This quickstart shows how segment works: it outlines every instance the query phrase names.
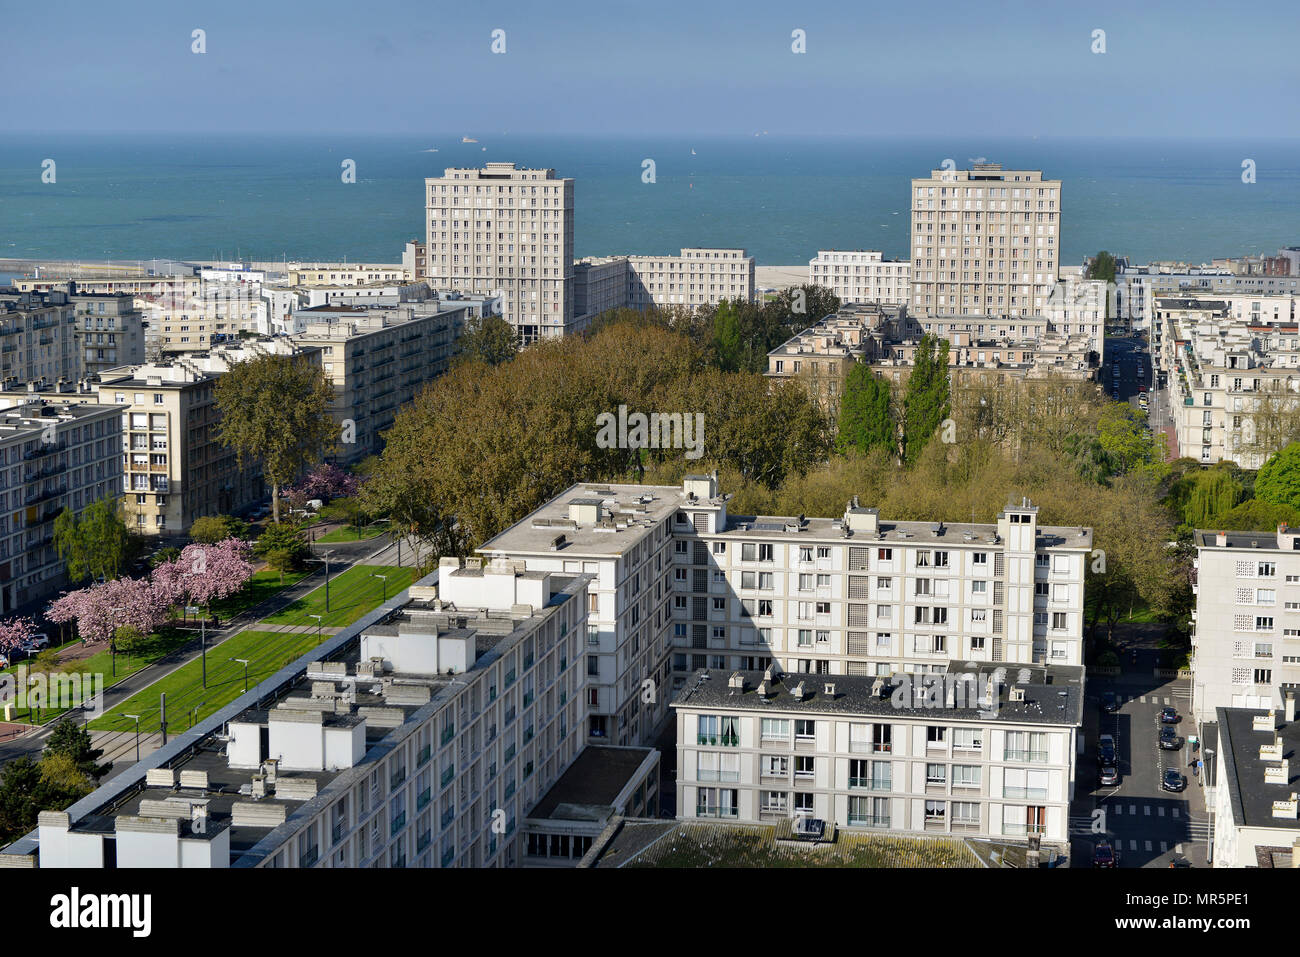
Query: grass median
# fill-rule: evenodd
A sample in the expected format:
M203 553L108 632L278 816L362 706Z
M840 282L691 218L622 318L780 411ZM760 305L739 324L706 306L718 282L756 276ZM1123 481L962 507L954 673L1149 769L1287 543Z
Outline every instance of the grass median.
M322 585L275 614L263 619L263 623L313 626L317 624L313 615L321 615L321 627L334 628L347 626L383 602L385 594L390 598L407 588L412 582L415 570L411 568L390 566L356 565L333 577L329 584L329 611L325 606L325 586ZM386 581L380 578L375 575L386 575Z
M245 666L234 658L248 659L247 685L250 689L319 644L315 634L270 632L251 630L242 632L209 651L207 662L207 686L202 681L202 660L196 658L89 723L89 729L107 731L135 730L135 722L125 714L141 715L140 730L149 733L159 731L160 695L166 692L169 730L180 733L240 696L245 690Z

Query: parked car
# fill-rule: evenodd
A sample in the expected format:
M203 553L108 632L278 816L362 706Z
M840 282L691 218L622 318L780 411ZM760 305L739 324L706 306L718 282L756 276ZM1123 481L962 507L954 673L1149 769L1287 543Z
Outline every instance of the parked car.
M38 650L48 647L50 643L48 636L44 633L37 633L30 638L26 643Z
M1102 694L1102 708L1105 714L1115 714L1119 709L1118 699L1114 691L1108 691Z
M1183 791L1186 785L1185 779L1181 773L1176 770L1171 768L1166 770L1163 777L1161 785L1163 790L1177 793Z
M1093 868L1117 868L1118 854L1109 843L1102 841L1095 846L1093 857Z
M1179 717L1175 708L1167 706L1162 708L1160 716L1162 724L1173 724L1178 723Z
M1177 733L1171 728L1166 727L1161 729L1159 737L1159 748L1166 750L1175 750L1179 748L1181 743Z
M1113 765L1103 765L1098 772L1098 784L1102 786L1114 786L1119 784L1119 773L1117 768Z

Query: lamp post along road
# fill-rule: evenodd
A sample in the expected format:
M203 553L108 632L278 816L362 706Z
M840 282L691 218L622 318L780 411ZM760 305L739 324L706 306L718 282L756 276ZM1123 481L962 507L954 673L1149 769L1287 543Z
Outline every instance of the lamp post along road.
M137 764L140 760L139 733L139 724L141 716L133 714L123 714L122 716L129 719L133 719L135 723L135 740L136 760Z

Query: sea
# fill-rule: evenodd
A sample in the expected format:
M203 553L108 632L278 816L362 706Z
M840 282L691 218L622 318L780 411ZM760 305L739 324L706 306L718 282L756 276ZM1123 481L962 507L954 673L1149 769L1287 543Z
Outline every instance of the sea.
M1217 257L1266 253L1300 242L1300 140L1207 140L904 138L862 136L554 136L480 132L418 135L331 135L21 134L0 139L0 259L70 259L399 262L405 242L424 235L424 178L447 169L507 160L575 179L575 255L669 254L685 246L744 246L760 265L803 265L821 249L879 249L889 258L907 258L910 180L946 164L962 169L978 161L1032 169L1063 181L1061 263L1071 265L1103 248L1141 264L1156 259L1197 263Z

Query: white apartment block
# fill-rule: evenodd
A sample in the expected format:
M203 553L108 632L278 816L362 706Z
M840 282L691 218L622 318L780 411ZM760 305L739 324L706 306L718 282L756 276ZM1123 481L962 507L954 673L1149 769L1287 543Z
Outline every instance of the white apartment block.
M1166 396L1176 433L1178 455L1195 458L1206 464L1228 459L1248 469L1259 469L1270 454L1291 438L1288 424L1300 409L1300 328L1290 319L1256 318L1252 309L1245 320L1229 315L1230 301L1216 298L1162 298L1157 298L1153 312L1151 345L1156 385L1167 386ZM1279 304L1279 316L1286 314Z
M190 285L175 285L141 300L148 327L147 353L151 358L163 353L188 352L205 349L245 334L266 334L270 332L267 303L262 297L261 283L224 280L199 280L197 288Z
M884 305L905 305L911 302L911 262L904 260L884 260L882 252L866 250L820 250L815 258L809 261L809 283L831 290L840 299L842 304L877 303Z
M503 316L515 329L523 344L574 332L573 271L573 241L574 179L557 177L554 170L520 169L513 163L488 163L484 169L446 169L443 177L426 179L426 202L428 279L432 287L478 295L502 295Z
M1213 761L1213 774L1206 779L1206 804L1213 814L1211 866L1218 868L1294 868L1300 865L1300 824L1295 786L1289 766L1300 744L1300 726L1295 719L1295 697L1288 697L1283 710L1220 707L1212 716L1211 735L1205 738L1206 767Z
M487 558L506 558L522 562L531 571L590 575L585 660L586 683L583 689L589 741L633 745L651 742L668 715L673 545L673 520L689 494L681 486L575 485L478 548Z
M774 661L791 673L862 675L946 671L952 662L1011 662L1083 665L1084 568L1092 549L1091 528L1038 526L1036 506L1006 506L995 525L888 521L874 509L850 505L842 518L731 516L713 477L687 477L688 501L674 518L673 669L675 687L690 673L702 669L762 670Z
M42 814L35 843L27 837L6 852L9 864L33 854L42 868L85 867L333 868L338 867L501 867L522 864L522 821L583 749L579 669L585 620L586 578L525 572L509 563L490 566L450 559L396 607L387 606L321 646L321 660L295 662L295 673L261 702L248 694L204 722L204 747L165 748L68 810Z
M627 304L633 308L642 309L652 306L683 306L692 309L716 305L725 300L753 301L755 294L755 260L741 248L682 248L680 256L627 256L629 270Z
M679 691L689 673L702 669L762 670L775 663L793 673L868 675L944 672L955 662L1082 665L1084 568L1092 549L1092 529L1039 526L1034 505L1008 506L993 525L881 521L875 509L850 507L842 519L730 516L715 476L687 476L682 486L576 485L479 548L485 556L522 560L529 569L592 573L586 688L590 737L633 745L650 740L663 714L666 684Z
M1206 295L1216 298L1243 297L1249 301L1266 297L1288 297L1300 295L1300 279L1294 271L1290 277L1272 276L1240 276L1225 268L1165 263L1152 263L1145 266L1130 265L1125 259L1117 261L1116 280L1116 316L1129 322L1137 329L1149 328L1157 297L1191 297Z
M594 317L614 309L624 308L629 305L630 268L627 256L611 256L607 257L589 257L576 261L574 265L574 281L575 323L584 329Z
M1054 666L997 671L986 667L970 672L970 682L937 680L932 693L906 676L816 678L776 671L699 671L675 699L678 751L677 801L679 819L720 819L755 824L776 823L793 816L813 818L845 829L960 834L966 836L1022 839L1031 835L1061 845L1069 841L1069 803L1074 791L1074 757L1082 724L1083 668Z
M0 391L39 389L77 380L84 372L77 340L76 308L65 292L53 290L0 296Z
M373 264L321 263L311 265L295 264L286 270L286 285L312 287L319 286L361 286L378 283L383 284L400 284L410 282L415 279L405 264Z
M119 495L122 483L121 428L120 410L100 405L68 404L33 396L0 412L0 615L7 615L19 607L52 594L65 584L65 564L53 547L53 521L65 507L77 513L95 501Z
M1192 640L1193 708L1196 722L1213 721L1216 708L1282 708L1284 692L1300 689L1300 530L1280 525L1276 532L1241 531L1195 531L1197 549L1194 624Z
M76 290L75 284L68 284L73 288L68 297L75 307L77 347L81 357L82 375L90 376L118 366L144 362L146 357L144 315L135 305L135 298L127 293L82 293Z
M997 164L980 164L969 170L934 169L929 177L911 181L911 235L912 291L909 310L915 315L967 315L990 314L1025 316L1041 314L1058 276L1061 215L1061 180L1043 180L1041 170L1004 170Z

